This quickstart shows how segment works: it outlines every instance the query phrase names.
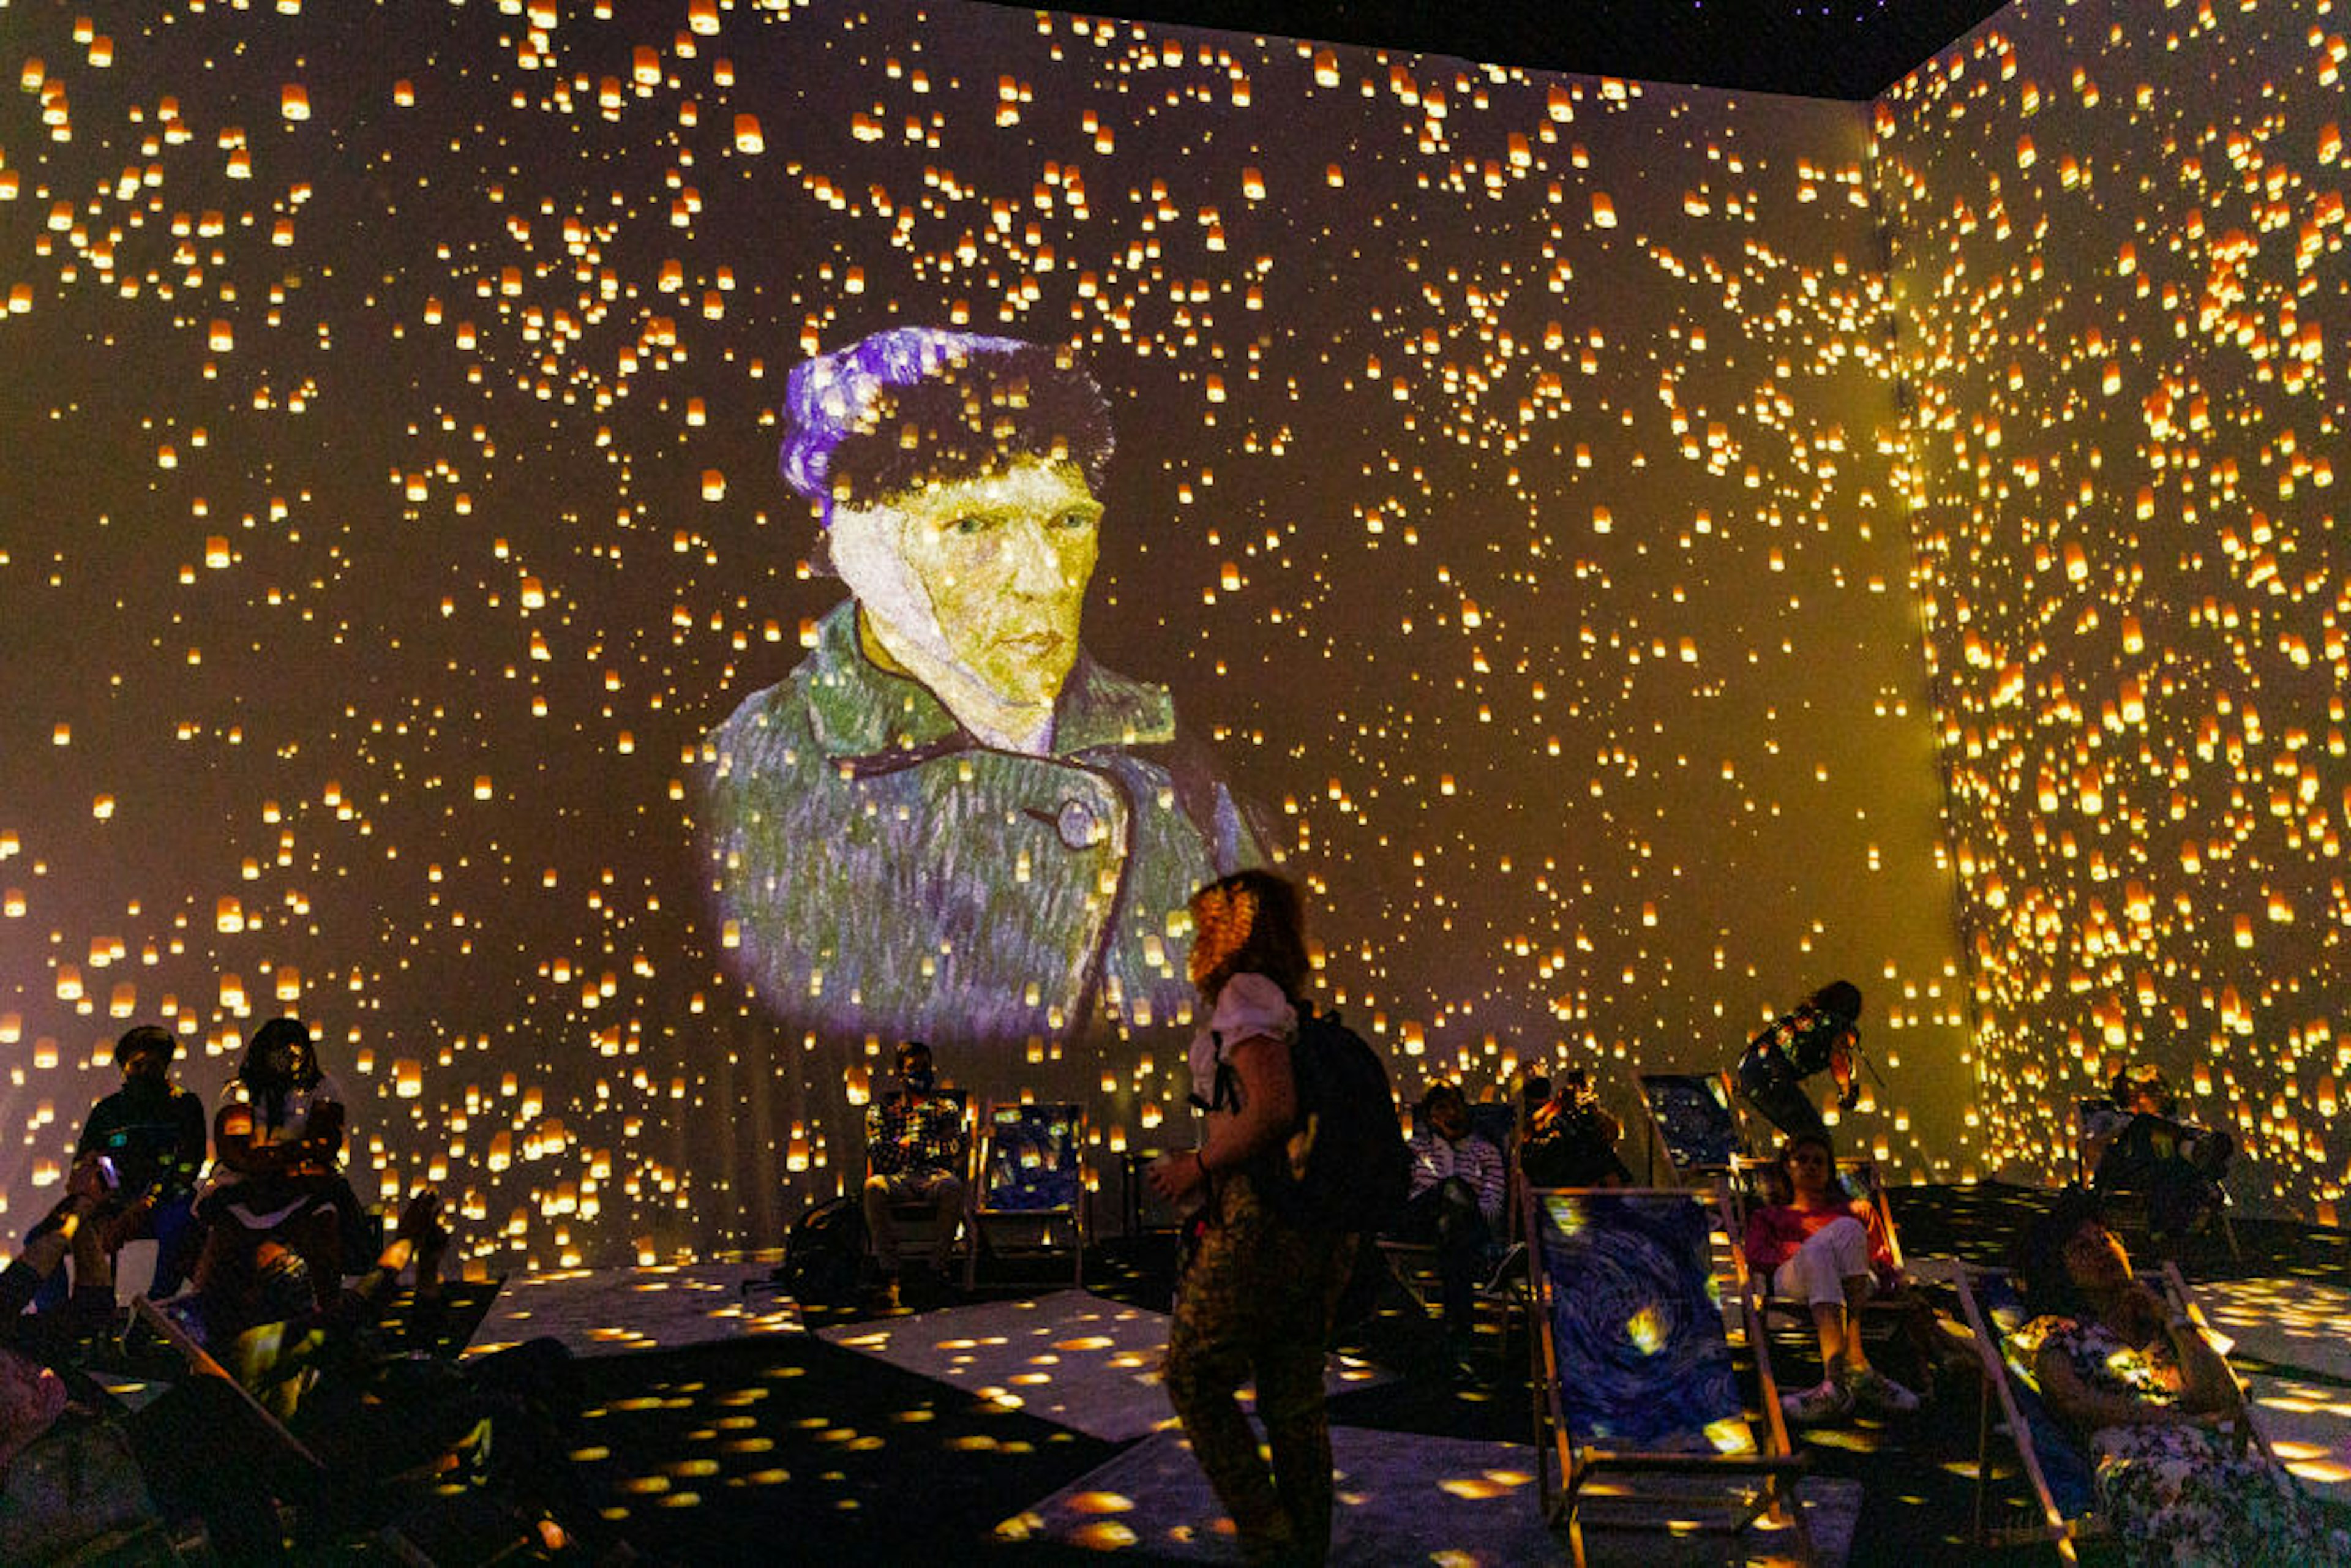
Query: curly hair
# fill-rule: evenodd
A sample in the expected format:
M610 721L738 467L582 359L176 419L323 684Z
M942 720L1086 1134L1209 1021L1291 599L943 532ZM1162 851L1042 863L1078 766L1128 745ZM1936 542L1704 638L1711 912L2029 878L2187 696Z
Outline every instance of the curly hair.
M1194 893L1190 904L1195 946L1190 969L1200 996L1212 1001L1236 974L1258 973L1272 980L1293 1003L1301 996L1311 967L1305 947L1301 901L1293 884L1271 872L1253 868L1227 875Z

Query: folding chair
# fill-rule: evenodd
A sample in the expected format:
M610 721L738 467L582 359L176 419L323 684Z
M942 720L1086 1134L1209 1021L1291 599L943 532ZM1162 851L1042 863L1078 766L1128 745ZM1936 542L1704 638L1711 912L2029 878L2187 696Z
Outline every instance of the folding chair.
M2040 1398L2034 1369L2011 1337L2029 1318L2011 1273L1954 1262L1952 1282L1980 1358L1984 1393L1980 1406L1973 1525L1976 1543L1989 1548L2049 1542L2066 1563L2079 1562L2078 1543L2108 1538L2112 1530L2095 1510L2093 1459ZM2032 1488L2038 1521L1996 1525L1990 1519L1992 1448L1995 1433L2007 1436L2021 1472ZM2155 1282L2170 1308L2207 1325L2201 1305L2175 1266L2166 1262ZM2241 1451L2249 1446L2274 1463L2274 1454L2248 1402L2225 1424Z
M2147 1188L2137 1186L2098 1186L2099 1166L2107 1150L2130 1129L2139 1114L2121 1107L2109 1098L2085 1098L2074 1101L2074 1147L2076 1183L2099 1192L2110 1221L2138 1236L2153 1239ZM2241 1261L2242 1254L2230 1215L2231 1202L2225 1188L2215 1184L2212 1201L2187 1234L2216 1233L2234 1261ZM2209 1134L2210 1130L2170 1118L2156 1118L2176 1137L2183 1140Z
M1836 1171L1839 1186L1851 1201L1868 1205L1882 1226L1896 1269L1905 1267L1903 1248L1882 1174L1874 1160L1841 1161ZM1762 1173L1773 1169L1773 1162L1737 1155L1723 1183L1734 1247L1744 1237L1749 1210L1760 1202L1780 1200L1759 1189ZM1875 1341L1893 1338L1924 1310L1919 1297L1905 1290L1872 1296L1852 1307L1855 1321ZM1756 1282L1766 1323L1785 1326L1795 1323L1809 1331L1813 1321L1809 1304L1772 1295L1771 1279L1761 1276ZM1911 1344L1931 1373L1933 1351L1915 1334Z
M1583 1525L1604 1498L1609 1524L1683 1533L1698 1528L1737 1536L1763 1521L1790 1531L1797 1556L1809 1563L1814 1552L1792 1487L1807 1462L1790 1444L1750 1281L1734 1247L1729 1255L1729 1292L1716 1270L1712 1227L1723 1199L1685 1188L1531 1189L1524 1199L1532 1267L1533 1362L1540 1497L1549 1524L1566 1529L1574 1563L1586 1563ZM1736 1297L1759 1387L1762 1431L1749 1421L1737 1380L1724 1309L1726 1292ZM1675 1494L1609 1484L1599 1478L1676 1476L1719 1484Z
M1654 1176L1660 1140L1677 1181L1706 1183L1730 1171L1735 1163L1749 1156L1750 1150L1738 1121L1729 1072L1720 1071L1710 1073L1640 1073L1635 1078L1651 1114L1648 1168Z
M1078 1103L991 1104L983 1125L968 1219L972 1232L966 1250L965 1288L976 1285L978 1256L985 1247L996 1260L1067 1256L1071 1287L1082 1289L1084 1253L1089 1238L1084 1111Z

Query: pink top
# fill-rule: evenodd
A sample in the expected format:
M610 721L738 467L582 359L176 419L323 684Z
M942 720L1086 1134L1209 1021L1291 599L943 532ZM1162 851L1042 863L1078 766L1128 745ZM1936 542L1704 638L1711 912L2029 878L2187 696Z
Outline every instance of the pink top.
M1742 1248L1750 1266L1768 1274L1788 1261L1812 1236L1838 1218L1850 1217L1861 1221L1867 1232L1873 1270L1883 1280L1890 1280L1896 1271L1889 1242L1877 1210L1870 1204L1855 1201L1847 1205L1810 1211L1784 1204L1761 1207L1750 1212Z

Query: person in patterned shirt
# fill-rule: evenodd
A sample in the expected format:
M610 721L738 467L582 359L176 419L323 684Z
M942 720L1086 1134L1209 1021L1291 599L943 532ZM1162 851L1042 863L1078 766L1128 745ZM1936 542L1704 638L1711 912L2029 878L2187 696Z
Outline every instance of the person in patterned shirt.
M1437 1246L1447 1343L1458 1366L1464 1365L1474 1337L1475 1290L1491 1262L1489 1246L1501 1232L1507 1172L1502 1155L1495 1145L1472 1131L1467 1100L1458 1085L1443 1081L1430 1085L1419 1104L1409 1145L1412 1158L1409 1197L1396 1232L1402 1239Z
M914 1201L929 1205L934 1216L933 1269L945 1279L964 1200L968 1137L962 1102L937 1091L932 1049L921 1040L907 1040L897 1052L898 1089L872 1100L866 1116L868 1175L862 1192L863 1207L883 1294L894 1303L901 1266L892 1205Z

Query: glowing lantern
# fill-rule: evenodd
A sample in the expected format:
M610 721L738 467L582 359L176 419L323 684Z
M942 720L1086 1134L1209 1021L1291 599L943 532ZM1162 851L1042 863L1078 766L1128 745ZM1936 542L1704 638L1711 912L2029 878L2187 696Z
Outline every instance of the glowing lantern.
M752 156L765 152L763 132L758 120L755 114L745 113L737 115L734 121L734 141L736 152Z
M310 112L306 88L298 84L286 84L281 91L281 117L288 121L304 121L309 118Z

